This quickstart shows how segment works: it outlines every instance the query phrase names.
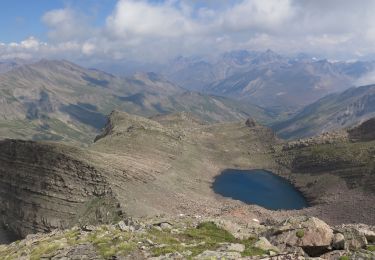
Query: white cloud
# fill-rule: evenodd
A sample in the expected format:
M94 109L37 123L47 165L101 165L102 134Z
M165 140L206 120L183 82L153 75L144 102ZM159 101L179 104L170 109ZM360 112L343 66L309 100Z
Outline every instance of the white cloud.
M95 47L96 49L95 45L89 42L85 43L84 43L82 47L82 53L86 55L92 55L95 51Z
M165 0L151 3L145 0L119 0L103 26L90 25L90 17L69 8L48 11L42 18L48 29L48 43L43 43L32 37L18 43L0 44L0 56L22 53L36 57L45 56L81 59L128 59L148 61L159 61L178 55L189 55L212 54L239 48L262 50L269 48L286 53L303 51L310 52L331 58L340 57L353 57L375 53L375 0L364 0L360 2L353 0L317 0L311 1L289 0L246 0L226 1L222 0L210 1Z
M29 38L21 42L20 46L23 48L27 49L38 50L41 45L46 45L46 43L42 43L37 40L37 39L33 37L29 37Z
M235 6L223 14L221 14L222 18L222 27L235 31L242 30L267 30L274 31L282 26L289 20L293 18L295 10L290 0L270 0L266 1L262 0L246 0Z
M115 34L118 38L125 38L134 36L153 37L179 37L188 34L194 33L194 31L198 29L197 26L191 17L185 17L186 9L179 9L174 7L171 3L161 4L150 4L144 1L124 0L118 2L114 12L107 20L107 29Z
M49 30L48 35L51 40L59 42L63 41L80 40L89 38L94 33L93 28L89 26L89 19L84 15L73 10L69 8L60 9L52 10L44 14L41 20L48 26Z
M354 84L357 86L362 86L366 85L375 84L375 71L370 71L370 72L364 75L355 81Z

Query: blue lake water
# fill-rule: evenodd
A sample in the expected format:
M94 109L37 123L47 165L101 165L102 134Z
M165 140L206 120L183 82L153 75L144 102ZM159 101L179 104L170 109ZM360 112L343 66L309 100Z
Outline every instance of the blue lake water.
M212 187L215 193L219 194L225 197L229 197L250 204L256 204L265 208L274 210L281 209L300 209L309 206L304 196L290 183L286 180L268 171L262 170L245 170L227 169L216 177Z

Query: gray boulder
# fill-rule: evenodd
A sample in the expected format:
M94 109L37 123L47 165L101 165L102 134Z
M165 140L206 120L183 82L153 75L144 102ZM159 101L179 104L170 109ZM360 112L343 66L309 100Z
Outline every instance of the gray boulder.
M292 217L281 223L273 229L269 235L269 241L283 251L293 251L293 247L297 252L301 247L304 252L313 257L323 254L329 251L334 236L332 228L321 220L314 217L305 217L300 216L296 217Z
M333 238L332 245L333 249L338 250L346 249L345 248L345 239L344 235L340 233L336 233Z
M260 237L256 243L255 241L254 247L261 249L265 251L272 251L277 253L281 251L277 248L277 247L273 245L264 237Z

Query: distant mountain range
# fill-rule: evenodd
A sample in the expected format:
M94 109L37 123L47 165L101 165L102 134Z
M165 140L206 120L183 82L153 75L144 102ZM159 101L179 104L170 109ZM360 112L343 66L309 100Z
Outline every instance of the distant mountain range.
M292 138L305 137L314 135L333 130L351 127L372 117L375 117L375 85L369 85L355 88L351 88L341 93L337 93L329 95L306 107L290 119L274 125L273 127L281 137L288 138Z
M252 52L243 50L225 53L213 62L203 58L189 58L179 57L163 70L164 75L169 79L185 88L237 99L249 101L262 107L280 114L294 112L299 109L318 100L328 94L344 90L355 85L358 79L375 69L375 63L368 61L346 62L331 62L327 60L317 60L306 55L300 55L290 58L282 56L270 50L263 52Z
M326 131L348 127L374 115L372 110L373 94L372 86L357 88L350 88L369 75L375 70L375 62L368 61L346 62L331 62L327 60L318 60L305 54L298 55L290 58L282 56L270 50L259 52L242 50L225 53L215 60L201 57L179 57L167 64L154 66L156 72L136 73L131 76L117 76L95 69L88 69L67 61L42 60L38 62L28 61L19 59L0 61L0 137L7 137L38 140L62 140L81 143L90 143L106 121L105 116L115 109L133 114L149 117L161 114L185 111L207 122L217 122L242 120L251 116L261 123L273 126L280 136L287 138L306 137ZM132 69L141 68L141 63ZM129 71L131 63L124 69ZM151 63L144 67L152 68ZM114 63L113 68L120 70Z
M211 122L240 120L252 116L263 122L271 118L264 109L225 98L185 90L154 73L138 73L131 77L122 78L97 70L84 68L67 61L42 60L36 63L16 65L0 75L0 137L6 137L39 140L63 140L72 142L87 143L91 142L99 130L104 126L106 121L105 116L115 109L138 115L151 116L173 112L182 111L189 112L203 120Z

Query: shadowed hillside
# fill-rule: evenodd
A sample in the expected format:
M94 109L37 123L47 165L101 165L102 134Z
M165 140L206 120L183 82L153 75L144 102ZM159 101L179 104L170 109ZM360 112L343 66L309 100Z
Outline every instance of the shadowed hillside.
M120 78L101 71L87 69L66 61L58 61L42 60L36 63L18 66L11 70L0 75L0 137L17 138L32 140L44 140L63 141L81 144L89 144L105 124L105 115L116 109L139 115L150 116L179 111L189 112L208 122L231 121L245 118L251 115L262 121L268 121L272 118L262 109L253 105L235 102L229 99L200 94L195 92L186 91L171 83L154 73L139 73L127 78Z
M292 138L307 137L329 131L351 127L365 120L375 116L375 85L369 85L356 88L351 88L341 93L333 94L329 95L306 107L296 115L290 119L274 125L273 128L281 137L288 138Z

